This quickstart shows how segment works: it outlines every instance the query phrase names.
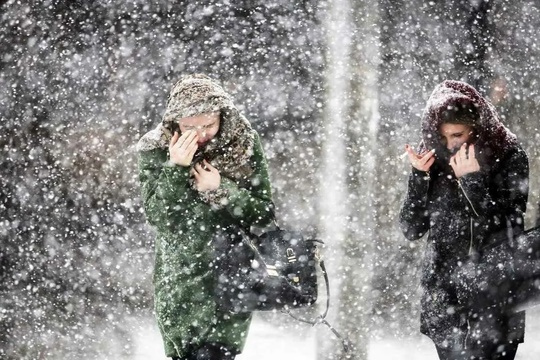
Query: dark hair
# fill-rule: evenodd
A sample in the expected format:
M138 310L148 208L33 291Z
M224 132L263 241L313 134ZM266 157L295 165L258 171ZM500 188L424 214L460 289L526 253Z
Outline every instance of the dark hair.
M450 105L445 109L441 111L440 115L441 123L445 123L462 124L469 125L475 127L479 124L480 116L477 107L472 103L467 102L465 103L457 103Z

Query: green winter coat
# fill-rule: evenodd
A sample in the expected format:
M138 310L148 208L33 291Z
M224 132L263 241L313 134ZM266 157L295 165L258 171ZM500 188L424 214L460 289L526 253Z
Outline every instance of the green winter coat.
M189 185L189 168L168 164L168 150L160 148L139 152L139 175L147 221L156 228L154 281L155 291L155 308L158 324L164 340L166 356L185 357L187 346L210 342L220 342L240 352L243 348L251 319L250 315L235 315L220 313L216 308L213 292L213 274L209 265L213 257L211 240L216 228L240 222L246 225L264 226L271 221L271 191L266 163L258 134L253 130L253 152L249 162L253 170L248 178L233 180L222 175L219 192L223 196L222 207L216 207L201 200L201 195Z

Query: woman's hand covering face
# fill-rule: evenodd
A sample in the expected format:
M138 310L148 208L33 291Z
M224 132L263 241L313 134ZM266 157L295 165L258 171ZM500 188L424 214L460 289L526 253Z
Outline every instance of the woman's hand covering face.
M465 142L460 148L458 152L450 158L450 165L454 171L455 177L459 178L467 174L479 171L480 170L480 166L476 158L474 144L468 146Z
M197 131L187 131L180 136L176 131L171 139L169 146L170 161L175 164L185 167L190 166L193 159L195 153L198 148L197 139L198 141Z

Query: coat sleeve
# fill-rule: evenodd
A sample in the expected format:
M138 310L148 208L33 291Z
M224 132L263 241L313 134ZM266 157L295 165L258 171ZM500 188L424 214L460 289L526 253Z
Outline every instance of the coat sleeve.
M171 213L176 212L188 212L191 205L196 199L196 192L189 187L189 168L168 164L167 160L167 152L160 149L139 152L139 179L141 186L143 204L146 216L150 224L159 228L170 226Z
M248 228L250 225L264 226L271 222L274 218L271 187L269 179L267 163L263 151L258 134L254 131L254 152L251 161L254 171L248 180L246 187L241 187L234 181L223 176L220 187L213 196L217 197L222 205L220 211L224 211Z
M406 196L401 208L399 220L401 229L406 238L410 240L417 240L423 237L429 229L429 216L427 208L428 194L430 180L428 172L419 171L413 168L408 181L408 188Z
M523 230L524 226L524 215L528 198L529 180L529 172L528 159L526 154L522 149L518 149L510 154L499 168L502 169L497 173L491 175L489 180L480 172L470 173L461 177L459 181L461 187L472 207L473 212L476 216L502 222L510 220L512 227ZM487 182L489 181L496 186L490 193ZM494 219L501 216L501 214L508 219Z

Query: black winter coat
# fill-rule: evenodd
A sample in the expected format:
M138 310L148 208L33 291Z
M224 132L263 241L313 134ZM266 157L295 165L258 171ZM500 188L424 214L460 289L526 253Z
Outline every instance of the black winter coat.
M428 233L426 251L424 257L421 282L423 289L421 304L421 332L427 335L439 346L462 349L478 342L506 343L510 341L523 342L525 317L523 313L508 316L495 309L485 309L480 313L473 313L467 305L459 301L454 284L454 277L461 264L470 256L481 256L482 249L490 245L495 234L502 232L518 233L524 230L523 218L527 202L528 186L528 160L526 154L508 130L499 123L495 112L483 98L473 98L485 112L481 112L483 121L481 135L476 144L476 150L481 170L456 179L443 147L434 140L440 138L433 131L439 127L438 111L453 101L471 100L469 92L473 89L464 83L446 81L434 91L426 109L423 126L425 148L435 148L438 158L428 173L413 169L409 178L408 191L400 213L400 225L407 240L418 240ZM497 141L488 141L487 137L492 136ZM436 98L443 92L443 97Z

